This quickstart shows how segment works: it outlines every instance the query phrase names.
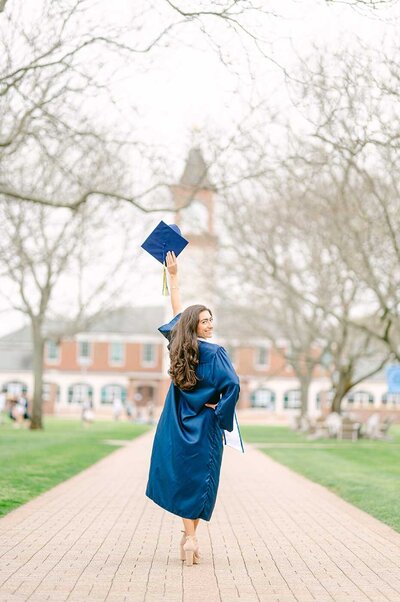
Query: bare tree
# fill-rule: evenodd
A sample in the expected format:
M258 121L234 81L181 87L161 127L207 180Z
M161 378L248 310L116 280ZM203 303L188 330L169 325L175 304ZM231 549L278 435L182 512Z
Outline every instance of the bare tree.
M1 159L0 194L4 200L26 200L45 205L77 208L91 198L104 198L125 199L142 210L146 209L143 198L158 188L163 188L161 165L157 165L160 179L132 195L132 170L126 169L127 161L138 162L138 157L148 157L150 163L155 160L154 148L135 139L131 132L126 133L117 125L109 74L102 63L99 46L111 47L117 53L111 33L117 36L117 32L107 30L107 36L101 23L97 23L88 31L82 28L82 19L89 16L84 0L56 4L44 1L41 13L25 20L16 6L4 23L0 23L2 54L6 59L0 76L0 100L3 117L0 127L0 155ZM99 171L99 148L107 160L103 163L115 177L93 182L92 174ZM96 114L96 105L104 107L108 113L105 121ZM50 174L52 178L51 196L47 186L42 184L49 181ZM102 61L112 60L112 50ZM19 175L22 170L23 177L15 177L16 171ZM140 49L130 48L133 54ZM139 163L143 171L143 158Z
M236 299L235 317L240 310L240 321L249 336L264 336L273 342L275 347L280 349L286 363L291 366L300 383L301 395L301 414L307 414L309 388L327 344L324 338L323 311L307 302L296 290L310 290L311 271L305 260L305 248L299 238L291 237L290 210L285 200L267 195L260 185L246 185L241 192L237 189L235 194L231 190L224 203L229 242L222 254L223 269L231 275L233 281L229 289L218 291L225 301L227 295ZM282 340L286 341L286 350L282 345Z
M123 69L127 62L137 64L138 72L152 68L155 52L167 53L170 47L189 43L187 32L192 32L211 45L228 69L235 69L229 58L230 46L224 42L227 33L243 46L243 54L251 71L250 48L275 64L270 51L270 39L260 36L260 22L267 24L277 16L270 7L247 0L212 2L202 1L192 10L183 2L132 3L127 10L127 23L121 24L109 8L82 0L64 0L56 3L46 0L36 3L34 13L21 1L8 2L0 23L0 46L3 63L0 73L0 111L6 117L0 121L0 195L3 199L28 200L35 203L77 208L91 198L110 198L129 202L143 212L171 209L168 186L172 183L170 165L159 149L154 147L137 132L138 103L133 99L131 121L122 125L119 114L120 106L114 90L119 68ZM119 174L118 180L104 182L102 186L93 186L90 179L82 178L82 161L90 167L96 166L98 146L108 153L109 163ZM40 183L42 171L50 164L57 167L57 179L65 183L52 198ZM33 166L37 181L25 177L21 186L16 187L12 171L28 162ZM104 108L104 113L97 115L99 105ZM371 1L362 5L384 4Z
M44 348L46 339L58 340L61 336L70 335L88 325L95 316L118 304L120 289L127 277L129 263L132 267L132 254L127 254L128 237L124 238L120 228L118 232L118 243L104 245L104 237L108 227L109 216L95 207L86 207L91 210L75 212L22 203L3 203L0 208L1 220L0 264L2 272L2 292L11 307L29 318L32 333L34 386L31 429L42 429L42 399Z
M394 56L398 54L394 45L384 52L377 53L364 48L362 53L347 51L337 56L335 73L331 72L322 54L314 56L305 70L305 82L299 107L307 119L311 133L287 163L293 175L300 170L308 174L301 185L318 220L319 226L325 233L326 245L335 250L348 270L362 283L365 290L363 301L364 313L375 314L379 319L370 320L369 324L348 318L352 326L385 343L399 360L400 290L400 250L397 232L400 226L398 206L399 190L396 169L399 160L400 144L398 89L400 74Z
M257 12L268 17L268 12L247 2L220 3L210 9L206 4L191 13L170 2L133 5L127 9L128 23L121 24L111 13L104 18L100 8L84 0L65 0L55 3L48 0L42 0L31 15L20 2L10 3L0 22L0 49L4 59L0 74L0 109L5 118L0 121L0 198L76 209L91 199L113 199L127 202L144 212L172 210L169 191L173 169L161 149L149 143L140 131L139 102L133 99L129 117L121 119L121 107L115 91L116 81L128 63L137 65L137 72L152 69L155 52L167 52L170 46L188 43L186 29L195 30L221 53L225 51L224 44L218 45L218 31L227 29L255 44L257 40L246 25L246 15ZM90 176L96 169L99 146L107 157L111 172L119 175L94 184ZM47 179L49 169L56 184L51 197L41 181ZM14 172L23 168L28 162L31 168L22 180L14 177ZM217 31L210 23L218 23Z
M377 325L366 319L361 320L358 313L368 295L368 286L343 259L343 249L332 244L332 232L336 233L337 224L319 212L322 208L314 202L316 195L307 196L307 178L311 177L303 166L301 180L293 175L293 165L284 164L270 172L263 183L263 176L252 186L246 185L245 191L230 191L225 213L229 230L229 261L224 263L224 269L236 276L235 296L242 299L244 320L252 325L253 334L262 333L276 343L283 336L289 343L290 353L286 353L286 358L299 380L302 392L302 414L307 412L308 388L318 366L322 366L331 377L334 390L333 409L339 412L344 395L360 382L378 372L389 359L390 350L369 333ZM332 211L337 206L335 194L325 190L320 194L329 201ZM331 359L328 365L325 360L328 355Z
M263 287L268 291L265 281L275 283L286 295L285 308L295 298L312 314L321 313L320 336L330 350L330 366L335 392L333 407L338 411L344 395L355 385L379 371L391 357L399 357L400 278L398 182L396 176L400 145L397 84L400 80L393 49L382 55L365 48L362 53L347 49L333 57L316 49L312 58L304 64L297 81L292 83L292 99L303 119L301 129L282 116L277 115L286 133L285 143L278 150L266 139L262 126L247 142L258 168L253 189L248 188L245 195L231 193L232 230L239 233L234 242L242 251L240 262L247 262L246 287L256 291ZM303 314L298 308L297 313L300 321ZM270 117L264 108L265 119Z

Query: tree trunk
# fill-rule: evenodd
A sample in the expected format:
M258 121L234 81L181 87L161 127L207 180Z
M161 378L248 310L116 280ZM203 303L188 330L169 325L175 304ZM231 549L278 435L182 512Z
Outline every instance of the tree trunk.
M300 379L301 401L301 413L300 411L301 416L307 416L308 412L308 399L310 380L308 377L303 377Z
M33 396L30 429L43 429L42 418L42 403L43 381L44 353L44 344L45 342L41 330L41 324L33 321L32 326L33 358L34 393Z
M339 379L338 384L334 387L335 391L334 397L332 401L331 410L333 412L341 413L341 404L343 399L347 392L351 389L352 372L351 370L347 370L339 373Z

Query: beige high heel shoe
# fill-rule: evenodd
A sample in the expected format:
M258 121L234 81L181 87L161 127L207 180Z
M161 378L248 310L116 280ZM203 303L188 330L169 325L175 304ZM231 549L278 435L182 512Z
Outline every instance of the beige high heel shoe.
M186 541L186 535L185 531L182 530L183 535L182 536L180 542L180 558L183 562L185 559L185 554L183 546Z
M195 536L187 535L186 537L186 541L183 546L185 557L186 566L191 566L198 563L198 559L195 554L196 549L197 545L196 538Z
M180 559L184 562L186 558L184 546L187 538L185 531L182 530L182 534L183 534L180 541ZM198 542L196 536L193 536L194 542L195 542L194 559L194 563L197 564L200 562L201 555L200 554Z

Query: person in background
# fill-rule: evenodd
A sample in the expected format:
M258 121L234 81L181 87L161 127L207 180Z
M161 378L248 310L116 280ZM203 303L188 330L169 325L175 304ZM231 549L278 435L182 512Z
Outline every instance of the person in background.
M93 421L94 420L93 403L90 399L85 399L82 404L82 412L81 417L83 426L86 427L90 425Z
M12 420L14 423L16 420L14 413L14 409L17 402L18 401L14 398L8 398L7 407L8 411L8 415L11 421Z
M15 420L14 425L15 428L21 428L24 424L24 416L26 411L25 398L21 395L16 401L13 408L13 415Z
M119 395L115 394L114 393L113 402L113 414L114 420L118 421L120 418L123 410L123 406L122 401Z
M153 400L149 400L147 406L148 418L147 422L152 425L153 424L155 423L154 417L155 405Z
M21 396L19 398L18 403L19 403L23 406L24 410L23 417L24 420L30 420L29 407L28 401L26 397L22 393Z
M142 404L143 400L143 396L140 392L136 392L134 396L135 410L135 421L139 423L143 423L142 412L143 409Z
M135 408L133 403L129 398L126 402L126 413L128 421L132 422L134 420L134 416Z

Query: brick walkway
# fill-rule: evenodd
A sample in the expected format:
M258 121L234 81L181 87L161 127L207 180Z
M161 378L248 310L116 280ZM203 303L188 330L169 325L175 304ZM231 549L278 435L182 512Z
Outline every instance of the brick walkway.
M400 534L341 500L323 488L293 473L248 445L245 456L229 448L225 450L218 501L210 524L201 521L198 532L203 558L201 566L185 567L177 555L181 524L180 519L162 510L144 496L152 436L148 434L127 445L78 475L11 513L0 521L0 602L68 601L153 602L165 601L204 602L258 601L273 602L323 602L400 601Z

